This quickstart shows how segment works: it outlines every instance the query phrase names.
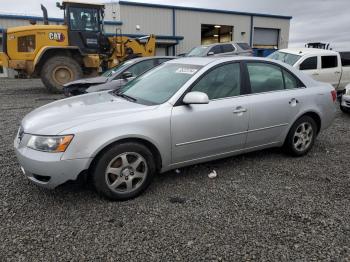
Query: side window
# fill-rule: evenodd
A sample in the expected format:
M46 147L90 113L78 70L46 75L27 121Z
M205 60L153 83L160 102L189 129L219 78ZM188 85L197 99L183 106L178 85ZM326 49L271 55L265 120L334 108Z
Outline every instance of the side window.
M338 63L337 56L322 56L321 59L322 69L330 68L334 68L338 66Z
M314 57L310 57L304 60L300 65L300 70L313 70L317 69L317 58L316 56Z
M285 89L290 89L297 88L299 87L298 83L299 81L293 76L289 73L287 71L283 70L284 80L285 85Z
M217 54L222 53L221 46L219 45L215 45L217 46L213 46L210 50L209 52L214 52L212 53Z
M70 27L72 30L93 31L97 31L99 30L98 17L98 10L96 9L84 8L70 7L69 12L70 23Z
M247 63L247 66L249 74L251 89L251 93L257 93L273 91L282 90L284 89L284 85L282 73L281 69L277 66L265 63Z
M240 95L240 63L233 63L232 64L228 64L218 67L214 69L208 73L195 84L191 91L197 91L206 93L211 100L214 99L229 97Z
M130 71L128 72L132 73L133 77L136 77L140 75L146 71L147 71L155 66L154 65L155 61L152 59L148 60L142 61L130 67L127 71Z
M222 51L223 53L232 52L234 51L234 48L232 44L226 44L222 45Z

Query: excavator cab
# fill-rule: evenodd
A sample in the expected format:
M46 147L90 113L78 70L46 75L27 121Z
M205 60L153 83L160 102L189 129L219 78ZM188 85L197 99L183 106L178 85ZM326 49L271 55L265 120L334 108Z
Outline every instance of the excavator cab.
M83 3L67 1L63 1L63 4L57 3L57 7L58 7L64 11L64 17L65 23L68 27L68 35L69 45L78 47L82 53L88 54L105 53L110 50L108 39L104 36L103 31L104 5L96 4Z

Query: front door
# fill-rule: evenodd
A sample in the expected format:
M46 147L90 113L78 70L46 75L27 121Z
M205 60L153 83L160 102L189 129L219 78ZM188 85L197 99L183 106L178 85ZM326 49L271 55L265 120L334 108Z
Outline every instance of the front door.
M213 157L240 151L243 147L245 142L248 125L248 109L247 96L241 96L241 75L239 63L229 63L215 68L205 74L191 89L191 91L197 91L206 93L210 100L209 104L191 105L179 105L174 107L172 111L171 125L172 139L172 164L204 160L209 157Z
M69 29L69 44L72 46L77 46L84 53L99 53L100 49L99 40L101 30L101 26L99 22L99 11L97 8L77 7L69 7L68 13Z
M314 79L314 80L319 81L320 75L319 69L320 67L318 60L320 59L316 56L310 56L312 57L307 57L303 60L300 62L299 69Z

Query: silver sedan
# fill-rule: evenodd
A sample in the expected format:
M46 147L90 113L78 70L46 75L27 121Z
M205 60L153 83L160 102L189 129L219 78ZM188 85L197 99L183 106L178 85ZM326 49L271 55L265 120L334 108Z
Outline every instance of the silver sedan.
M130 199L137 196L147 188L156 173L216 159L272 147L284 147L287 152L295 156L305 155L312 147L319 132L332 124L336 109L336 91L328 84L317 82L288 65L265 59L242 57L229 58L183 58L167 62L130 82L120 90L95 93L60 100L36 109L24 118L14 142L15 150L22 170L27 177L36 184L48 188L53 188L69 180L76 180L80 174L90 176L98 192L111 199L118 200Z

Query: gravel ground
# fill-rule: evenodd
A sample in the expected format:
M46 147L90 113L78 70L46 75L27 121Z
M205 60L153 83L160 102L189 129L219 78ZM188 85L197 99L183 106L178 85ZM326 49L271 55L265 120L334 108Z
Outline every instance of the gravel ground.
M134 200L123 202L111 202L98 196L92 188L78 183L70 183L51 191L38 188L25 179L21 172L13 151L13 139L23 116L33 109L63 96L48 94L38 80L0 80L0 140L0 261L66 261L70 260L123 261L235 261L239 260L280 261L292 260L309 261L315 260L336 261L350 261L350 175L349 166L350 144L350 117L339 112L332 127L320 134L314 148L307 157L292 158L283 154L279 149L267 150L190 167L182 170L179 174L171 172L158 176L145 194ZM218 174L217 179L210 179L206 176L214 168Z

